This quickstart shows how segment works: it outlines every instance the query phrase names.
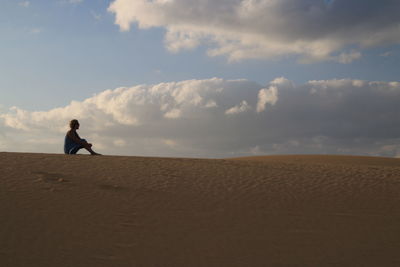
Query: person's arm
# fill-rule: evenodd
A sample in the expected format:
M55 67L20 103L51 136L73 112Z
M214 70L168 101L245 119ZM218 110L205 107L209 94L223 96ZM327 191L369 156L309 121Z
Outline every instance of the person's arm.
M74 131L70 130L69 132L68 130L67 136L71 139L76 143L84 146L88 144L86 142L82 141L78 134Z
M92 145L92 144L87 142L86 140L81 138L77 132L75 130L75 134L78 139L82 141L80 142L82 142L84 146L88 146L91 147Z

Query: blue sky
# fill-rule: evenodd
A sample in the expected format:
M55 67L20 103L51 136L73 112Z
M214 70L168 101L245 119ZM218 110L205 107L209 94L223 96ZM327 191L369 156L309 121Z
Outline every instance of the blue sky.
M393 30L393 25L400 25L399 20L388 10L396 11L399 6L395 1L381 1L382 12L388 12L386 16L373 12L375 4L357 0L349 1L297 1L312 6L307 11L311 17L303 20L303 7L298 3L298 22L288 16L296 18L296 14L286 14L285 4L289 5L294 0L284 0L270 8L284 22L274 28L270 20L257 26L257 19L246 18L237 26L238 38L232 41L232 32L237 31L223 17L216 18L199 11L189 19L175 17L187 11L186 6L198 5L204 10L223 10L235 2L250 14L264 18L263 13L254 13L254 6L267 12L266 1L237 0L233 1L217 0L213 8L207 1L177 0L147 2L143 0L121 0L115 1L93 0L72 1L68 0L53 1L37 0L26 1L2 0L0 12L0 33L1 37L0 52L0 113L8 115L11 107L15 106L27 112L46 112L68 106L71 101L83 101L110 89L140 85L153 85L191 80L206 80L215 77L225 80L245 79L259 85L258 89L269 88L273 80L283 76L298 87L313 80L356 80L388 82L399 80L400 68L400 35L398 30L370 42L368 33ZM197 44L186 48L182 40L167 41L167 32L196 36L188 41ZM327 30L327 44L333 48L320 54L308 51L324 36ZM347 26L339 25L344 22L359 23L360 36L346 30ZM365 16L357 11L353 15L343 11L352 8L351 3L362 3ZM287 46L282 51L276 46L304 40L302 48ZM127 9L133 16L118 24L117 18ZM336 11L338 18L323 19L318 12L328 16ZM202 21L214 19L214 24L197 27ZM303 25L290 32L286 25ZM222 49L215 55L209 55L212 48ZM170 47L177 44L184 47L173 51ZM263 144L251 144L249 149L263 146ZM245 33L254 30L255 36L250 37ZM328 25L310 29L317 23ZM3 141L6 150L9 146L11 141ZM163 20L150 18L154 15L162 16ZM120 4L112 11L110 7L113 3ZM271 44L272 39L274 49L263 49ZM266 44L254 42L255 38L259 38ZM346 58L344 63L340 58L342 52ZM5 123L5 136L10 126ZM241 58L233 58L238 50ZM123 28L123 23L128 23L129 29Z
M276 77L283 76L300 83L316 79L350 78L370 80L391 81L398 80L400 65L399 45L390 45L364 50L362 58L349 64L343 64L335 62L320 62L312 64L302 64L297 62L296 57L290 55L270 60L249 59L230 63L224 56L207 57L204 47L198 47L193 50L174 53L168 52L163 43L165 29L159 28L140 30L134 24L129 32L121 32L114 22L115 16L106 10L112 1L95 0L72 3L65 1L29 1L29 5L24 8L23 1L3 0L0 12L0 32L2 39L0 53L0 70L2 74L0 81L1 105L6 108L17 106L30 110L43 110L66 104L73 100L80 100L107 89L146 83L153 84L161 82L218 77L229 79L245 78L264 85ZM390 51L390 56L385 57L381 55Z

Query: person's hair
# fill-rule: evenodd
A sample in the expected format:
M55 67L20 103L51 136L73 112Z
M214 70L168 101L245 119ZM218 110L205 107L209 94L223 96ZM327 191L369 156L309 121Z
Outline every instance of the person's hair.
M69 125L71 129L73 129L77 123L78 124L79 124L78 120L74 119L70 121Z

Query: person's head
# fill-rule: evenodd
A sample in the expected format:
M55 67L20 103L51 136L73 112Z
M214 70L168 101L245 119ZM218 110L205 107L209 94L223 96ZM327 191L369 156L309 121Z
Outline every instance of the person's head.
M69 125L71 129L79 129L79 125L80 125L78 121L79 120L74 119L72 120L71 120Z

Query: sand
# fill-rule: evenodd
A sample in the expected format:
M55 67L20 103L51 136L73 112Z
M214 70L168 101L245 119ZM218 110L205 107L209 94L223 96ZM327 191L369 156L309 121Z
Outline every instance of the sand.
M333 156L277 156L219 160L103 156L12 153L0 153L0 267L47 266L51 267L154 266L400 266L400 159Z

